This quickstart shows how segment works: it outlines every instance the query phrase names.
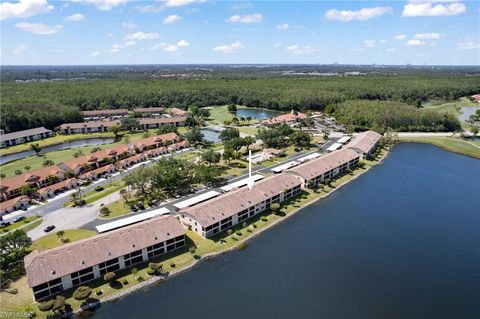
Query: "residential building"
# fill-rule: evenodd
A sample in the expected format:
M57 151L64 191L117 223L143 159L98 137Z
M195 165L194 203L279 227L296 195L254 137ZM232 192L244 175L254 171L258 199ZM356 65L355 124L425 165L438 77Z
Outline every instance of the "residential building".
M166 108L160 107L147 107L145 108L136 108L132 111L135 111L133 112L141 115L141 117L158 117L162 115L164 113L165 109Z
M30 171L30 172L19 175L14 176L0 180L0 201L4 201L20 196L20 190L22 186L27 185L31 185L37 189L40 189L49 186L65 179L65 175L61 168L55 165L56 166L50 166Z
M187 111L174 107L175 108L171 108L169 111L170 114L175 117L187 117L189 113Z
M262 124L267 125L276 125L285 123L290 125L294 125L302 120L306 118L306 115L302 113L293 110L289 113L270 118L263 121Z
M303 187L308 187L311 185L316 185L322 182L358 165L360 157L360 154L350 149L341 149L343 150L334 151L325 155L311 160L295 167L286 170L287 173L293 174L301 178L303 182Z
M171 144L180 141L181 139L176 133L172 132L173 133L168 133L149 137L135 141L132 144L137 151L141 152L145 150L148 150L157 148Z
M57 195L62 192L73 189L77 187L81 184L81 181L75 178L70 178L43 188L37 190L36 195L38 197L43 200L53 197Z
M121 126L121 120L112 120L110 121L93 121L78 123L64 123L58 127L58 132L61 134L79 134L98 133L107 132L110 127L115 126Z
M172 125L177 127L182 126L183 126L186 119L185 117L177 116L175 117L171 117L165 118L167 117L153 118L142 118L138 119L141 129L145 130L157 128L164 125Z
M0 202L0 216L2 216L6 214L8 214L18 209L22 209L26 208L31 204L32 200L27 196L20 196L6 201Z
M366 131L356 135L346 146L346 147L354 150L360 154L364 158L368 158L372 155L379 143L381 136L380 134L374 131Z
M105 110L100 110L82 111L82 115L85 121L86 120L87 121L105 119L107 118L112 119L119 119L128 116L128 110L126 109L103 109Z
M40 300L69 289L103 277L104 273L117 271L131 267L136 264L147 261L155 257L175 250L185 246L185 230L175 217L167 215L152 219L82 240L44 251L35 250L24 258L24 262L27 278L27 285L33 289L34 300Z
M246 188L242 188L234 190L197 205L179 210L182 223L204 237L210 237L248 219L269 208L272 203L277 202L282 202L293 196L297 195L300 191L302 180L292 174L281 174L266 178L255 183L252 189Z
M5 133L0 134L0 146L1 148L27 143L46 138L52 136L52 131L43 127L40 127L32 129L14 132L5 134Z

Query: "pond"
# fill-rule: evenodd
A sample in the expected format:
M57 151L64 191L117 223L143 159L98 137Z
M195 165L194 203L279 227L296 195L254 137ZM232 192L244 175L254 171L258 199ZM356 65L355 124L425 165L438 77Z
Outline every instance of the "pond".
M250 117L253 119L259 120L263 120L268 118L277 116L277 115L281 114L281 112L274 110L265 109L257 108L243 108L237 110L236 115L238 117Z
M200 129L201 132L204 136L205 140L210 141L208 142L216 143L220 142L220 137L219 139L220 133L220 132L208 129Z
M477 112L475 111L480 109L479 107L469 106L463 106L465 107L461 107L461 112L463 113L457 116L459 117L457 117L459 121L466 122L469 120L470 115L472 115L476 113Z
M112 303L103 304L93 318L172 318L239 318L284 318L369 319L373 318L404 319L425 319L478 318L480 311L477 292L480 285L480 226L479 222L480 200L480 160L444 151L431 145L404 143L397 146L385 161L325 199L303 209L297 214L251 241L246 249L229 253L202 262L191 270L167 281L161 285L148 287Z
M63 150L80 147L97 145L110 144L114 142L114 138L92 138L90 139L81 139L45 147L41 150L40 154L44 154L49 152ZM0 157L0 166L6 163L24 158L35 155L35 152L28 150L30 151L25 151L13 154L5 155Z

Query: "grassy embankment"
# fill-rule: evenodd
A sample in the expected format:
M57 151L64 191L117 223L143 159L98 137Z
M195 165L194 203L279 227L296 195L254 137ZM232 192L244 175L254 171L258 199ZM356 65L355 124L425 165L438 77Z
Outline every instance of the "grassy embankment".
M103 190L99 191L93 191L82 194L82 199L86 201L86 204L90 204L117 191L125 187L125 184L121 181L115 181L115 182L105 185ZM65 207L71 206L74 202L68 201L63 204L64 208Z
M471 141L459 138L445 137L401 137L399 142L412 142L432 144L441 148L448 151L461 154L480 159L480 141Z
M22 230L27 231L36 227L33 227L35 221L37 221L38 222L37 226L38 225L41 223L41 219L39 222L37 220L41 217L39 216L30 216L19 222L13 223L12 223L8 226L1 228L1 230L5 233L16 229L22 227Z
M319 190L303 190L300 195L283 204L280 213L276 215L269 211L264 212L233 228L232 235L224 232L214 238L206 239L191 231L187 231L187 247L153 259L154 262L161 262L166 273L176 272L193 265L195 261L233 248L242 249L247 246L244 242L268 227L272 226L298 211L303 207L327 195L337 188L366 171L371 166L377 161L364 161L365 166L356 168L352 173L343 175L335 179L330 186L325 186ZM133 274L130 269L117 272L117 281L119 285L114 288L102 280L97 280L88 284L93 290L92 298L98 290L103 292L98 298L103 298L115 295L153 276L147 275L148 267L148 262L136 266L137 272ZM26 276L12 284L12 288L18 289L18 294L14 295L3 292L0 295L2 302L2 310L7 311L22 311L25 306L29 306L41 317L46 315L38 311L37 304L32 304L31 290L26 286ZM50 247L62 244L55 233L35 242L34 246ZM67 303L77 310L81 303L73 299L72 295L73 291L69 291L65 293ZM84 230L78 230L81 238L94 235ZM67 231L65 237L71 241L78 240ZM385 155L386 151L382 150L377 158L381 158ZM192 246L195 252L189 251Z

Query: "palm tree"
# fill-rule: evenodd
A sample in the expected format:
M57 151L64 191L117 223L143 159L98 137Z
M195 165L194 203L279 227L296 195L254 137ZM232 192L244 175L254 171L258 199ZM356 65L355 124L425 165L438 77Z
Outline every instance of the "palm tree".
M30 143L30 147L32 151L34 151L37 156L38 156L41 150L41 148L39 144L37 143L32 143L31 145Z
M59 230L56 234L58 238L59 238L62 242L64 238L62 237L66 234L65 233L63 230Z
M25 168L24 169L28 172L31 168L31 167L27 165L23 167Z

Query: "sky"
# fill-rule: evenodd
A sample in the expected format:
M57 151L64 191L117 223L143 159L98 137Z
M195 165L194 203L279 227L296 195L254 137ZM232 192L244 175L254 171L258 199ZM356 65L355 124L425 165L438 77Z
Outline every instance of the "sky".
M1 44L1 65L84 65L115 64L194 64L239 63L359 64L480 65L480 2L448 0L371 1L249 1L179 0L143 1L121 0L77 0L63 1L41 0L14 0L0 2Z

